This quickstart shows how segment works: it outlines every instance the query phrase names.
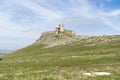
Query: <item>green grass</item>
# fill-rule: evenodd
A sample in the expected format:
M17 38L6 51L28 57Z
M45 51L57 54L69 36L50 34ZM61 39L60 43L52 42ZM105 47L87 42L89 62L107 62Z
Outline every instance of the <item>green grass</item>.
M27 47L14 52L11 54L6 54L2 61L0 61L0 80L119 80L120 78L120 41L118 40L111 41L100 44L99 41L95 41L96 45L92 46L88 46L94 44L94 42L87 42L87 40L82 40L78 42L76 42L73 44L66 45L49 48L43 48L45 45L38 43L40 44L34 44ZM111 72L112 74L108 76L91 76L91 77L83 75L84 72L90 72L92 71L100 71Z

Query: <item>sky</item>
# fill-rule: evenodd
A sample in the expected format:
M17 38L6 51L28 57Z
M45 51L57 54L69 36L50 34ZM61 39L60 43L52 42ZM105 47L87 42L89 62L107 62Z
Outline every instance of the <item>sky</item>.
M22 48L31 44L35 42L40 36L42 32L50 31L55 29L58 25L59 24L64 24L66 29L75 31L77 34L82 35L120 35L120 0L0 0L0 50L5 49L12 50L16 50Z

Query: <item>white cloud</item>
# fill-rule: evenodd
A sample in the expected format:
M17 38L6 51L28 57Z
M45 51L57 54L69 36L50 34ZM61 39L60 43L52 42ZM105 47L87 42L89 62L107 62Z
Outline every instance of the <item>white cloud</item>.
M119 16L120 14L120 10L112 10L114 11L106 12L102 12L100 13L104 16Z
M38 14L41 18L46 19L51 19L55 20L53 19L57 20L55 19L61 19L65 17L61 14L55 11L53 11L41 6L41 5L36 4L38 3L34 3L34 1L30 0L19 1L13 0L15 4L18 3L16 4L21 5L27 8L32 10L34 13Z
M108 26L109 27L110 27L117 31L120 31L120 24L113 23L115 22L110 19L104 17L102 18L101 19L101 23L102 23ZM117 23L119 23L118 21Z
M23 26L19 26L21 25L15 23L11 20L11 16L6 13L2 12L0 14L0 26L1 30L0 28L1 33L0 36L1 34L4 35L2 34L7 35L11 36L9 35L13 36L11 35L16 35L17 36L16 32L17 33L19 33L21 31L27 29ZM11 33L11 34L10 35L10 33Z
M117 20L120 16L120 10L115 10L109 11L107 12L102 10L98 10L98 15L97 16L99 20L100 18L101 23L105 24L105 26L106 24L108 28L109 27L117 31L120 31L120 27L119 20ZM113 20L113 18L114 18L114 19Z

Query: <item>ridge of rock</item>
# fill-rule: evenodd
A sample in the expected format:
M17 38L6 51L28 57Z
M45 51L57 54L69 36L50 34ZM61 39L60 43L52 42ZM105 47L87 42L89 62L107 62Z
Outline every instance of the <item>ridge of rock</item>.
M42 33L42 34L38 40L36 40L36 43L44 43L46 46L46 48L51 47L63 45L68 44L79 41L83 39L86 39L90 36L77 35L73 36L63 35L59 35L55 34L55 31L50 31L52 32L46 32Z

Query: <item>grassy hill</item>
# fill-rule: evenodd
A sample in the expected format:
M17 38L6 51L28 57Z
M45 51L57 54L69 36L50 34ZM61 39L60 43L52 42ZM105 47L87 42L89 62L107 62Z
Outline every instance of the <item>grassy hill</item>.
M24 48L14 52L10 54L8 54L4 56L2 61L0 61L0 80L119 80L120 78L120 36L118 35L114 36L95 36L79 39L81 40L74 41L71 43L57 46L46 48L45 47L46 45L42 42L36 43ZM86 76L82 74L85 72L90 72L93 71L100 71L113 73L111 75L107 76Z

